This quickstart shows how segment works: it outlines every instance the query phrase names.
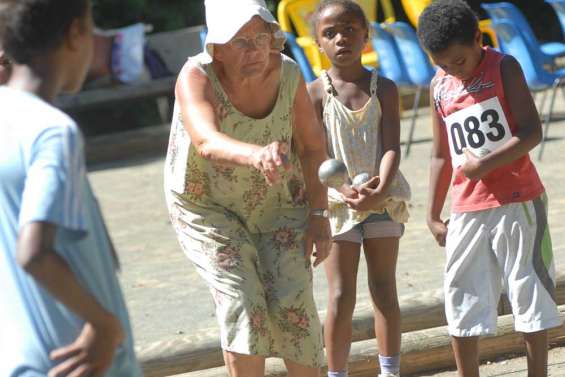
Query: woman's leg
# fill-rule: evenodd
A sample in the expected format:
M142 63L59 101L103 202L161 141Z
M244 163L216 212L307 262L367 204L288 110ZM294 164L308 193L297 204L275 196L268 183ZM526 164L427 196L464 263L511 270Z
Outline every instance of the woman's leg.
M381 357L398 357L400 352L401 332L401 321L396 286L396 267L399 244L399 237L389 237L387 238L373 238L364 240L364 250L367 263L369 286L372 299L375 311L375 331L377 338L379 353Z
M261 356L240 354L227 351L223 351L224 361L230 377L264 377L265 362L265 358Z
M329 289L329 298L324 330L324 334L328 364L328 370L338 372L346 370L352 335L352 319L356 298L356 288L357 274L360 255L360 244L346 241L339 241L333 243L329 256L324 263Z
M305 365L298 364L289 360L284 360L288 373L288 377L320 377L320 368L304 366Z

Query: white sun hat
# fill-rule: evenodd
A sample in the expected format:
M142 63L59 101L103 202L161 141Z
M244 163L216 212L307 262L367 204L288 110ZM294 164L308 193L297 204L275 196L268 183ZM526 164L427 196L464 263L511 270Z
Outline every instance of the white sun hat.
M263 20L269 24L273 33L273 49L282 50L286 39L277 22L273 16L268 10L264 0L205 0L207 35L205 41L205 53L211 62L213 55L213 44L224 44L231 40L243 26L255 16L260 16Z

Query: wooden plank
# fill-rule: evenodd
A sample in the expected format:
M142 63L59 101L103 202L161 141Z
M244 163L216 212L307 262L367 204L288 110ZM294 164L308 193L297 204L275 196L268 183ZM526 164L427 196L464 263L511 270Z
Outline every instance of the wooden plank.
M118 85L106 88L86 90L75 95L62 95L55 100L55 105L63 110L85 110L122 101L127 101L162 96L173 96L176 80L176 76L172 76L138 84L126 85Z
M402 334L401 361L401 375L408 375L446 368L455 366L451 345L451 339L445 326ZM524 354L525 350L522 340L522 335L514 331L512 315L506 315L498 318L497 335L483 338L480 342L481 360L487 360L508 354ZM374 377L378 372L378 349L374 340L366 340L352 344L348 368L350 377ZM183 374L175 377L222 377L227 375L225 367ZM280 360L268 359L266 375L270 377L286 376L284 365ZM549 340L552 345L565 345L565 328L561 326L549 331ZM559 307L561 319L565 321L565 305ZM327 368L323 367L323 373L327 373Z
M146 158L154 156L165 156L168 142L170 125L161 125L159 126L148 127L130 131L121 132L118 134L110 134L88 138L86 142L86 161L88 165L128 160L139 158Z
M202 48L200 38L200 33L205 26L201 25L177 30L151 34L147 36L147 43L149 47L157 52L171 72L175 75L179 72L189 56L193 56L201 52Z
M212 347L213 342L204 339L202 344L195 340L193 335L182 338L176 338L170 341L157 342L146 348L138 350L138 357L143 365L145 377L162 376L164 371L170 374L181 373L203 369L213 368L223 365L219 341L215 341L216 347ZM445 318L443 306L443 295L440 289L401 297L402 332L407 332L423 328L439 326L445 323ZM365 340L374 338L373 319L373 313L370 303L358 303L353 322L353 341ZM211 336L218 337L217 330L209 330ZM321 318L326 315L322 311Z
M146 377L163 376L162 372L166 370L168 374L183 373L204 369L215 368L223 365L219 341L211 342L202 337L202 344L194 340L194 336L182 338L177 338L173 341L158 342L149 347L142 349L138 349L138 356L142 363ZM400 297L401 308L403 337L417 330L442 326L446 325L443 300L443 295L441 289ZM373 312L369 303L358 304L353 321L353 338L354 344L375 344L373 326ZM557 280L556 299L558 304L565 304L565 274ZM208 330L210 336L218 337L215 329ZM509 306L505 305L503 314L508 314ZM363 364L368 361L365 359L357 362ZM363 354L362 350L357 350L358 353Z
M147 35L147 44L159 54L171 72L173 76L141 83L124 85L119 83L109 87L85 90L75 95L63 95L55 100L56 106L64 110L85 110L118 102L163 96L172 96L177 75L189 56L196 55L201 51L200 33L204 26L197 26Z

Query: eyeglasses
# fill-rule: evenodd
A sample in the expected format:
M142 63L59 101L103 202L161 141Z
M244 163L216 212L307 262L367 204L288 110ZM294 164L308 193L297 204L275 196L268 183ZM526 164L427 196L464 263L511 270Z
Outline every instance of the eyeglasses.
M238 49L244 50L245 49L259 48L263 48L269 45L271 41L271 33L259 33L253 38L241 37L237 37L228 42L229 44Z

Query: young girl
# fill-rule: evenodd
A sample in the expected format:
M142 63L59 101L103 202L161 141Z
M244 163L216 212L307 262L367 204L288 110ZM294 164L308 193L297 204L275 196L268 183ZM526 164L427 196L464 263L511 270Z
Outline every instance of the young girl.
M323 119L328 139L328 148L333 157L344 162L351 177L367 172L372 178L366 183L355 188L353 195L329 189L330 213L333 238L332 250L325 264L330 293L325 329L325 341L328 359L328 376L347 376L346 368L352 333L352 318L355 304L357 271L362 243L368 265L369 287L375 309L375 331L377 335L381 376L397 376L399 371L400 333L400 314L396 289L395 272L399 243L408 215L406 202L410 196L409 186L398 170L400 157L399 140L399 109L397 88L393 82L377 75L376 71L369 71L361 64L361 54L368 40L368 22L361 8L351 0L326 0L319 5L312 19L318 45L327 54L333 66L309 86L309 92L318 113Z

